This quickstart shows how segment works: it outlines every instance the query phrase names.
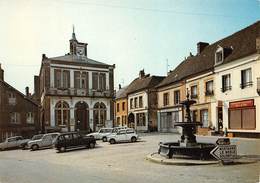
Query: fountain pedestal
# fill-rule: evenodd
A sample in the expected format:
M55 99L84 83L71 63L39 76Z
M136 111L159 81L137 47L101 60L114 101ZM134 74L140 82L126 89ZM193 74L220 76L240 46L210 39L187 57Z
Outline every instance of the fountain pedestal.
M174 124L174 126L178 126L182 128L182 130L181 139L177 142L172 142L160 143L159 145L159 149L158 153L163 156L165 156L169 158L176 158L195 159L206 160L210 159L214 159L214 157L209 153L215 148L215 144L201 143L197 143L195 134L197 126L201 126L203 124L200 122L192 122L190 114L190 106L195 103L197 102L193 100L189 100L189 94L187 94L187 100L186 100L180 103L185 107L186 111L185 117L186 121L187 122L178 122Z

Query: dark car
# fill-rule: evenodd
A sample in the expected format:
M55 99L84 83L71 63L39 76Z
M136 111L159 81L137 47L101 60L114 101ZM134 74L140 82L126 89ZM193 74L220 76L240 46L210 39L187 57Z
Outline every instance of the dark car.
M77 132L67 132L69 133L64 133L58 136L54 143L55 144L55 148L60 152L64 152L68 149L71 149L81 147L94 148L96 144L96 141L94 137L91 137L83 136Z

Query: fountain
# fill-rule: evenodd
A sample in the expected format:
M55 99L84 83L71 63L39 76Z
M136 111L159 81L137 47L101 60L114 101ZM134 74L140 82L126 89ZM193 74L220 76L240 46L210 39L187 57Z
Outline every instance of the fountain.
M181 139L176 142L172 142L160 143L158 153L163 156L165 156L168 158L177 158L188 159L203 160L207 160L214 159L214 158L210 153L216 146L215 144L203 143L198 143L196 140L196 136L194 135L197 126L201 126L203 124L200 122L196 122L191 120L190 110L190 106L196 103L196 101L192 100L189 99L189 93L187 94L187 98L186 100L181 102L180 104L181 104L185 107L186 111L185 117L186 121L187 122L177 122L173 125L176 127L177 126L182 127L182 130Z

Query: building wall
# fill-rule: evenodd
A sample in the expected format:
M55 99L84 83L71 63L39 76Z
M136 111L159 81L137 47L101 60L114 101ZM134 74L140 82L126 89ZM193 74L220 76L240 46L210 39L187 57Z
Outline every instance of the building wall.
M148 95L147 91L139 91L141 92L133 93L128 95L128 116L132 113L134 116L134 125L133 127L138 131L148 131L148 107L149 109L148 100ZM144 114L145 116L145 125L143 126L138 126L137 123L137 114ZM136 107L131 108L131 99L133 99L133 106L134 104L134 99L137 98L137 107L135 108ZM143 107L139 107L139 97L142 97L143 101Z
M211 73L213 72L209 72L204 74L196 76L197 77L189 78L186 82L186 87L187 89L188 87L190 96L192 99L191 94L191 87L195 85L197 85L197 98L193 98L196 102L195 104L191 106L191 110L197 110L198 114L196 120L199 121L201 120L200 111L206 109L208 110L208 119L209 119L208 123L208 127L213 127L213 120L211 114L211 104L216 102L216 97L214 93L216 89L215 84L214 78L214 74ZM213 81L213 95L206 95L206 82L208 82L209 81Z
M75 125L76 121L75 120L75 109L76 104L80 102L84 102L88 105L89 117L89 124L91 129L93 130L94 128L93 119L93 115L94 105L99 102L100 103L104 103L106 107L106 120L108 121L112 120L109 112L111 107L110 104L110 99L100 98L93 98L73 97L57 97L53 96L55 97L50 97L50 125L51 127L55 127L55 105L60 101L64 101L68 103L69 104L70 112L70 121L69 119L70 126L70 131L74 131L76 130ZM66 127L61 127L62 129L60 130L65 131L69 131L69 129ZM98 128L95 129L98 130Z
M158 91L157 96L158 94L158 109L161 109L167 107L175 107L174 100L174 91L180 90L180 101L182 101L186 99L186 91L185 84L182 82L181 82L178 84L170 85L166 87L159 88ZM163 94L165 93L169 93L169 104L168 106L164 106L163 101Z
M175 84L164 87L158 89L157 95L158 99L157 98L158 104L157 118L158 124L158 131L165 132L180 132L181 129L177 127L178 128L174 127L174 123L183 121L183 110L181 105L175 105L174 102L174 91L180 90L180 101L182 101L186 99L186 91L185 84L184 82L180 82L177 84ZM164 101L163 97L165 92L169 94L169 105L165 106L163 102ZM164 120L166 119L162 116L167 114L171 114L169 121L170 122ZM178 117L177 121L174 121L175 119L173 115L178 115ZM177 114L174 113L179 113Z
M260 115L259 111L260 105L260 98L257 92L257 80L260 76L259 67L260 69L260 58L259 54L255 54L226 64L217 66L215 69L216 77L216 96L218 100L222 103L223 111L223 129L227 128L228 131L235 132L255 132L260 133ZM230 102L247 100L250 99L254 99L254 104L256 108L256 130L237 130L229 129L229 115L228 111ZM241 71L248 68L252 68L252 86L241 89L240 85L241 83ZM231 83L232 89L228 91L224 92L221 91L222 85L222 75L231 74ZM212 115L217 116L216 108L218 104L217 102L213 108L214 109ZM217 123L217 119L215 117L215 123Z
M5 85L4 83L0 82L0 141L1 141L8 137L16 135L21 135L25 137L31 137L35 134L37 134L40 129L40 126L38 112L38 105L37 105L29 100L25 96L14 89ZM12 122L11 119L11 114L16 113L18 117L17 118L17 123ZM33 123L28 123L27 121L27 117L28 113L32 113ZM12 95L12 97L9 96Z
M128 124L128 99L126 98L122 98L120 99L116 99L115 105L115 109L116 113L115 122L116 126L124 126ZM123 111L123 103L125 103L125 108ZM118 107L117 107L119 104L119 110L118 112Z
M93 107L96 102L104 103L106 107L106 123L107 127L113 126L112 122L114 117L113 109L113 101L114 89L113 82L114 76L113 72L114 66L101 67L97 66L89 66L88 64L82 65L74 64L67 64L63 62L53 62L45 58L43 61L43 66L41 67L40 76L39 75L40 81L41 103L43 108L41 116L43 116L41 119L46 128L52 127L60 128L59 126L55 126L55 105L59 100L63 100L70 104L70 127L62 127L62 131L72 131L76 130L75 127L74 111L76 103L81 101L86 102L89 107L89 124L91 129L99 130L97 126L97 128L93 126ZM55 88L55 69L69 72L69 88ZM74 78L74 71L87 72L88 74L88 83L87 88L80 89L75 87ZM93 85L92 72L105 73L105 90L93 90Z

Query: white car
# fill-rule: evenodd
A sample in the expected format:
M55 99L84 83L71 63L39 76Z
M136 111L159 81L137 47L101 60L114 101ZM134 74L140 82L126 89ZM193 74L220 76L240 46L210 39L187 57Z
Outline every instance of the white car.
M113 132L108 133L103 135L102 138L103 142L107 142L107 137L112 134L115 133L116 133L120 130L124 129L128 129L128 127L124 126L126 127L114 127L112 131Z
M110 144L114 144L120 142L135 142L137 141L139 137L138 136L134 129L129 128L127 129L120 130L116 133L114 133L108 136L107 139Z
M103 139L101 140L105 141L107 140L107 136L111 134L113 132L113 128L102 128L97 132L91 133L86 135L86 136L93 137L97 140Z
M38 150L40 148L45 148L52 147L53 143L53 142L57 137L57 136L61 134L59 133L49 133L45 134L42 134L34 136L34 138L27 143L29 149L34 150Z
M13 136L15 137L10 137L5 140L4 142L0 143L0 149L3 150L11 148L14 148L21 147L21 145L29 141L31 139L23 139L23 137L21 136Z

